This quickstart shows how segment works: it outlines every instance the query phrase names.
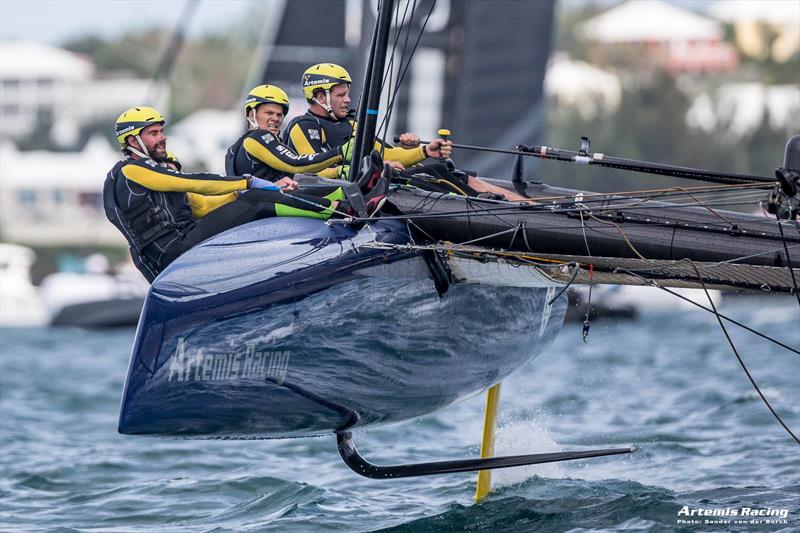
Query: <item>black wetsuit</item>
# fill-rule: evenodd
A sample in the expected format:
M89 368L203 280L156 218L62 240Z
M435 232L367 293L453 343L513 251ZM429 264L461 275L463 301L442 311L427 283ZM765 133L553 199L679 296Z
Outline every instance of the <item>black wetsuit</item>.
M278 192L259 190L247 190L247 179L241 176L223 176L205 173L182 173L154 160L128 158L117 163L107 175L104 185L104 206L107 217L123 234L128 242L134 263L149 281L153 280L163 269L184 252L210 237L228 229L259 219L275 216L300 216L327 219L332 215L332 201L323 198L292 195L317 203L317 207Z

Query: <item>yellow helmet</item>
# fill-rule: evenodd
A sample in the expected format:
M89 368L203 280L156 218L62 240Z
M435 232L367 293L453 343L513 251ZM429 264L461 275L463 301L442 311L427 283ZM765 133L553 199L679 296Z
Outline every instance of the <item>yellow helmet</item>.
M305 98L309 101L313 99L314 92L317 90L327 90L336 85L343 83L351 83L352 79L346 69L338 65L330 63L321 63L309 67L304 73L302 79L302 84Z
M289 101L287 93L277 86L271 85L261 85L252 89L249 93L244 105L245 115L249 115L251 109L256 109L261 103L270 103L277 104L283 107L284 114L288 114L289 108Z
M131 135L135 136L140 134L143 128L153 124L164 124L165 120L163 115L155 109L150 107L133 107L122 113L117 119L115 125L115 134L121 148L126 148L126 138Z

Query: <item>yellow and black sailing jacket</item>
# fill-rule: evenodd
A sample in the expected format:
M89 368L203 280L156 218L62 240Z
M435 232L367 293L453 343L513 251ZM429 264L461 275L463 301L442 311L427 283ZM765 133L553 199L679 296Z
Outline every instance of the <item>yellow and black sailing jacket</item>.
M240 176L224 176L206 173L184 173L167 167L151 159L145 160L128 158L115 164L105 179L103 197L106 216L122 233L128 242L134 263L151 282L158 270L148 258L161 258L192 226L196 220L211 210L236 199L235 191L247 189L247 180ZM199 212L194 212L192 208L196 203ZM191 200L188 194L194 194Z
M228 149L225 160L226 173L234 175L249 174L264 179L275 181L285 176L300 173L314 173L329 167L334 167L342 162L339 147L302 154L299 154L284 144L273 134L265 130L258 129L247 132Z
M305 114L294 118L284 131L284 142L299 154L312 154L338 147L347 142L355 131L356 123L347 119L333 120L328 117L321 117L308 110ZM422 146L412 149L406 149L386 144L384 159L400 162L406 167L422 162L427 157ZM338 177L338 169L331 168L318 173L322 176L333 178ZM382 141L376 141L375 149L381 151L383 147Z

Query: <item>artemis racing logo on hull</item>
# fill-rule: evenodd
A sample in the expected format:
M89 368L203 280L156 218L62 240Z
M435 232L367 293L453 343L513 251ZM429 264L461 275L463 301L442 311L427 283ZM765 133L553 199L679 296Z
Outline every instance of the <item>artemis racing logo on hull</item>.
M179 338L175 353L171 359L169 367L168 381L212 381L246 379L272 379L280 386L286 377L290 356L290 351L257 351L254 345L248 346L245 353L215 353L186 355L184 338Z

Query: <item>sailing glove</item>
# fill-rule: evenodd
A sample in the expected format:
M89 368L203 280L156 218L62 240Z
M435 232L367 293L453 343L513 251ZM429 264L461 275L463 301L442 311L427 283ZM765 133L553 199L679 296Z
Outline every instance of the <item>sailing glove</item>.
M277 185L267 180L266 180L252 176L247 176L247 189L256 189L270 191L280 192L281 188Z
M340 152L343 158L344 164L349 164L352 158L352 155L354 140L352 136L347 142L340 146Z

